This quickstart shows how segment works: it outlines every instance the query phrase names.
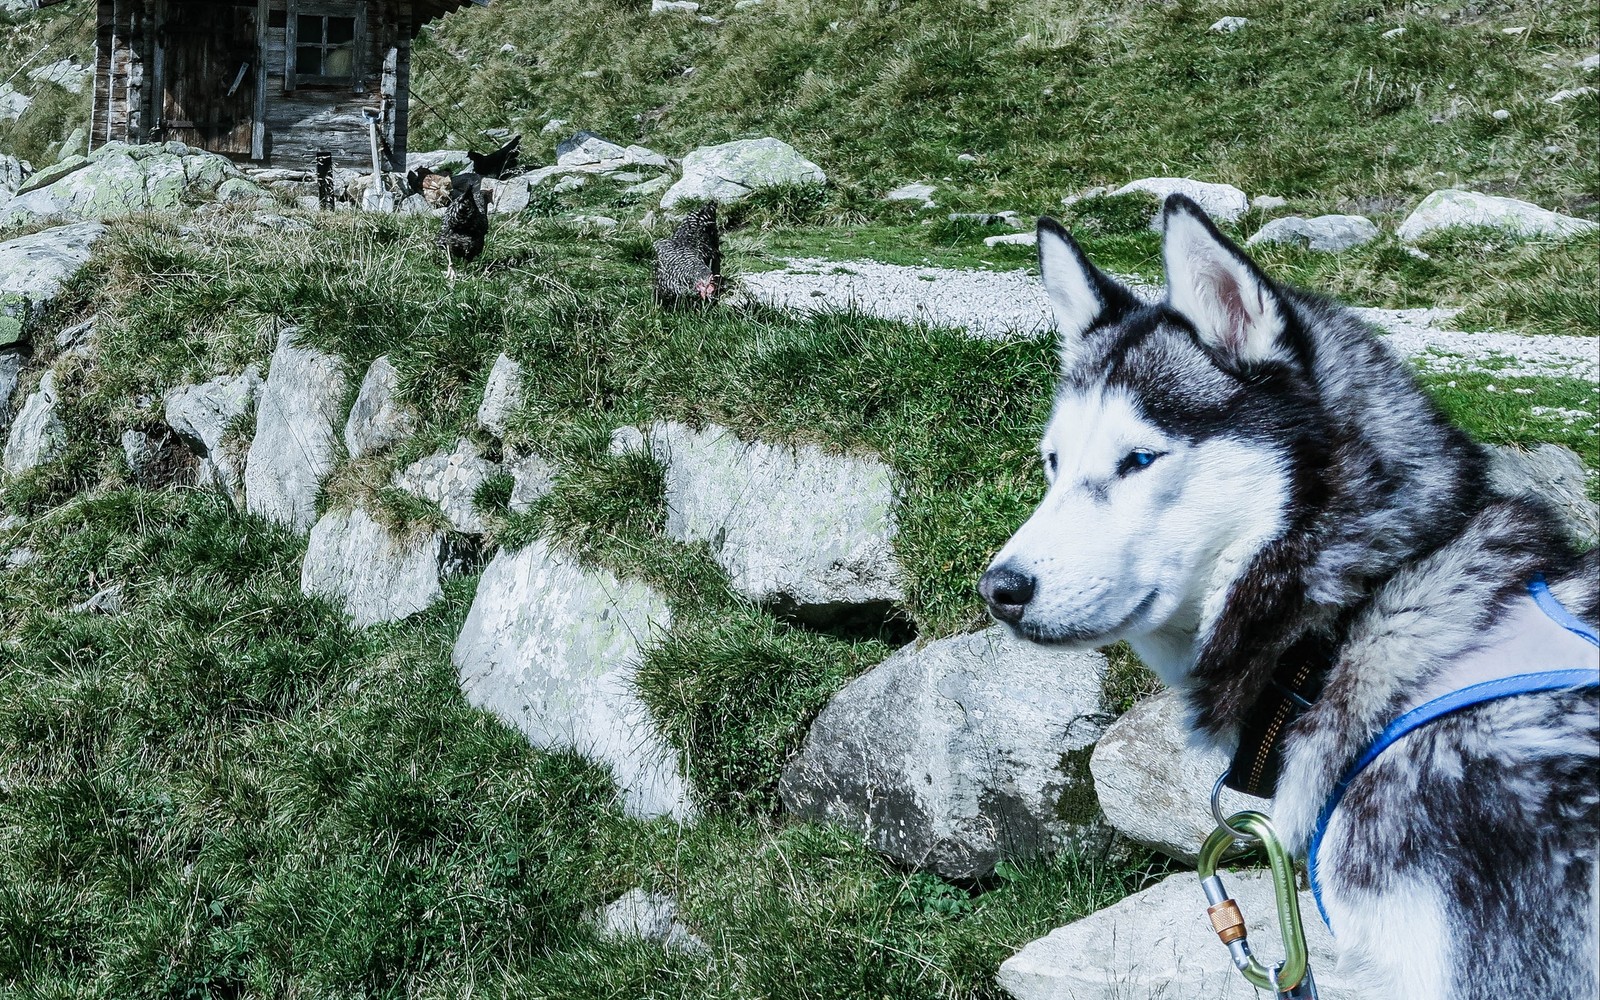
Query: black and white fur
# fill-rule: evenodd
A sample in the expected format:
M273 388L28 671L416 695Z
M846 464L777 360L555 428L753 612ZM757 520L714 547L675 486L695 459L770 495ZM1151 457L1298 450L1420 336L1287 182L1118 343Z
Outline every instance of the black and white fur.
M1184 692L1197 738L1229 749L1285 650L1302 639L1319 639L1336 650L1324 695L1288 732L1272 818L1293 849L1303 853L1320 808L1340 775L1423 686L1478 644L1537 573L1584 623L1596 623L1600 559L1572 551L1553 511L1537 498L1497 495L1486 478L1487 454L1447 421L1415 384L1407 367L1352 315L1323 298L1274 284L1186 198L1175 196L1164 206L1166 300L1148 305L1094 267L1053 219L1039 223L1040 264L1062 339L1062 385L1041 447L1049 488L1039 508L999 553L980 586L994 615L1032 641L1090 647L1125 638L1166 683ZM1526 997L1594 1000L1600 978L1600 701L1592 690L1518 696L1450 715L1396 744L1354 781L1324 837L1319 865L1343 972L1378 997L1480 1000Z

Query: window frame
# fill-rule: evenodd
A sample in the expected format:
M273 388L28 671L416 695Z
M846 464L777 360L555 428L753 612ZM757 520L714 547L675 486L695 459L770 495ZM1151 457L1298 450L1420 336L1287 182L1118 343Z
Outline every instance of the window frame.
M347 87L355 94L365 94L365 51L370 42L367 32L366 3L319 3L314 0L286 0L284 38L285 90L292 91L298 85L318 87ZM351 64L348 74L326 75L320 72L325 66L328 53L349 46ZM330 25L332 19L348 20L351 25L351 37L348 43L332 43L328 41ZM301 18L314 18L320 21L320 35L315 41L302 39L299 30ZM317 72L305 72L300 65L300 52L302 48L319 50Z

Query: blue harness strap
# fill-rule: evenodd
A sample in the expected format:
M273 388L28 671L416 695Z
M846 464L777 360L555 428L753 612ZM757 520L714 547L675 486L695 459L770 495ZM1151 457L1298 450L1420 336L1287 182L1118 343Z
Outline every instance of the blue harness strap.
M1405 713L1388 725L1333 788L1318 817L1308 845L1307 856L1309 881L1320 916L1332 932L1331 923L1323 903L1318 866L1318 852L1330 819L1353 780L1384 751L1413 731L1449 714L1474 706L1518 695L1600 686L1600 667L1583 667L1520 674L1467 686L1431 700ZM1593 645L1600 647L1600 637L1556 600L1542 577L1535 577L1528 587L1529 596L1550 619Z

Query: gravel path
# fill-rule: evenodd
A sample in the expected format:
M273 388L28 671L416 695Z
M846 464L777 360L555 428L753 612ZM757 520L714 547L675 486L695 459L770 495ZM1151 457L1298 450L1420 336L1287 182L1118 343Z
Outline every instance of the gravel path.
M853 309L887 319L964 329L977 336L996 339L1034 334L1051 328L1048 302L1038 278L1022 270L1002 272L894 265L862 260L844 262L791 258L783 270L747 274L743 279L744 292L756 301L791 312L810 313ZM1508 333L1464 333L1443 327L1459 310L1362 308L1354 311L1389 335L1392 346L1426 370L1439 372L1490 371L1509 377L1524 376L1600 379L1600 340L1578 336L1533 336ZM1141 296L1154 299L1162 293L1158 287L1130 282Z

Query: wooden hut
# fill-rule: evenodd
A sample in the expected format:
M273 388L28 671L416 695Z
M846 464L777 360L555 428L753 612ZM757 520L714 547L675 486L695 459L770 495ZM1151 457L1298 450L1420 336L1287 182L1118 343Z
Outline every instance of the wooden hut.
M428 21L456 9L486 0L99 0L91 148L116 140L138 143L174 141L266 165L309 168L316 150L328 150L349 166L370 166L374 120L387 169L405 169L411 41Z

